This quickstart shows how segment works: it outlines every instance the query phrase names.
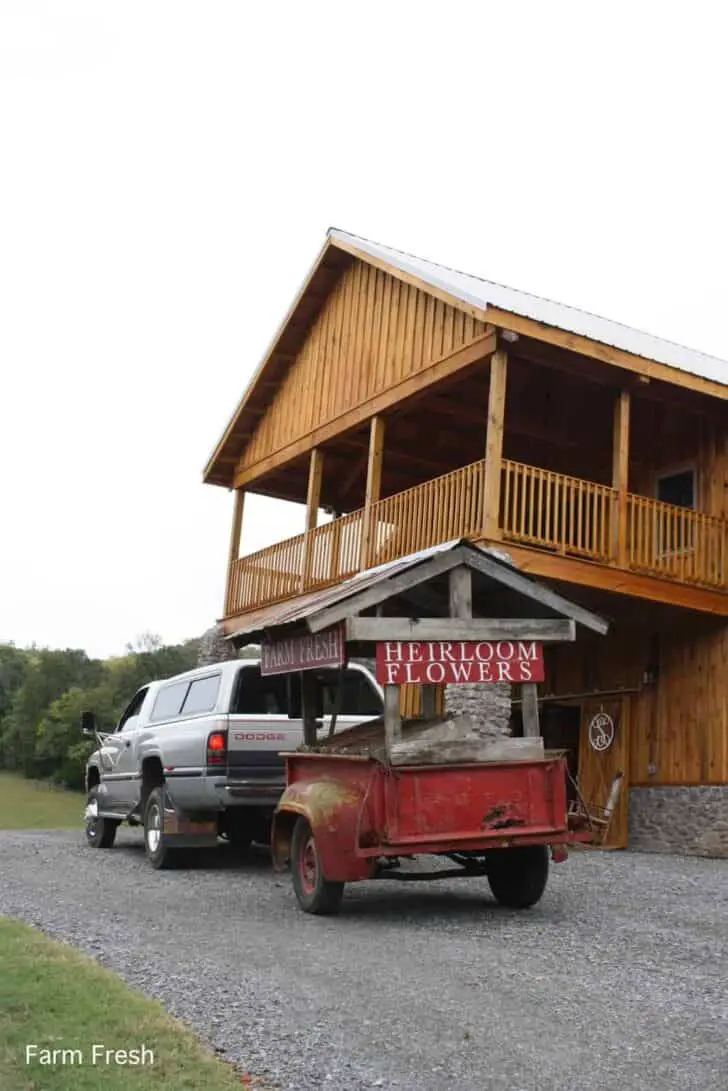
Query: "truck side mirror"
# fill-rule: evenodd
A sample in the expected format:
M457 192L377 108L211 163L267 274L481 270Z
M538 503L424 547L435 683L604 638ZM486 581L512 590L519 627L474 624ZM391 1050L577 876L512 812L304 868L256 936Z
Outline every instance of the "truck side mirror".
M95 736L97 728L95 714L91 711L82 711L81 716L81 731L84 736Z

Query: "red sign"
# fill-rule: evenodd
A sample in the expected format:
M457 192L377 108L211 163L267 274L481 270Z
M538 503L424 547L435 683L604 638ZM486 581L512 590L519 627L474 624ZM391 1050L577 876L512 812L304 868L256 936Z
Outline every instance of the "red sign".
M264 640L261 649L261 675L267 675L289 673L322 667L342 667L345 661L345 644L343 627L337 626L315 634L302 634L282 639Z
M535 641L502 640L498 641L391 641L378 643L376 651L376 678L382 684L422 683L427 684L522 682L539 682L544 680L544 669L542 645Z

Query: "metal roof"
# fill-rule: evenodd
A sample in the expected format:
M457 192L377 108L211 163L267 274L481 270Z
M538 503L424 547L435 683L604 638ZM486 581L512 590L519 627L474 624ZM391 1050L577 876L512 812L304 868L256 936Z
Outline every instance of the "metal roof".
M408 584L412 588L460 564L466 564L496 583L500 583L516 594L536 600L545 608L602 634L607 631L608 623L598 615L572 602L537 580L520 572L505 554L495 549L479 547L462 538L443 543L361 572L340 584L252 611L240 619L240 627L227 637L238 645L252 641L266 630L298 626L317 632L344 617L353 616L363 609L362 593L381 586L381 594L377 597L382 601L399 591L390 584L394 577L418 569L422 570ZM439 555L449 554L438 566L434 564ZM365 605L372 606L371 595Z
M338 241L382 261L443 291L472 306L484 309L489 305L590 339L728 386L728 362L590 313L473 276L331 227L327 235L334 244Z

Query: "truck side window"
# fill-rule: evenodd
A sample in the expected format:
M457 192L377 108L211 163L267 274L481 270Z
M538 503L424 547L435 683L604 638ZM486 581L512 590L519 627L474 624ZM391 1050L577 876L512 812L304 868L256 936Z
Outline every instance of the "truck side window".
M178 716L190 685L190 680L172 683L161 688L156 697L150 718L153 721L166 720Z
M191 683L180 712L183 716L192 715L212 711L215 707L220 684L221 675L217 674L195 680Z
M264 715L286 716L288 707L286 677L282 675L263 677L257 667L247 667L239 672L230 709L231 714Z

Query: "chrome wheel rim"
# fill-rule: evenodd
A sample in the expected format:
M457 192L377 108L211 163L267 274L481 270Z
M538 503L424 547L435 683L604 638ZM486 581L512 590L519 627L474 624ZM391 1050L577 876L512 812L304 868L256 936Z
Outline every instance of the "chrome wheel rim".
M149 811L146 835L148 849L153 854L157 852L161 839L161 815L160 810L157 804L153 804Z
M89 801L85 807L84 816L87 834L90 838L95 835L98 823L98 801L96 799Z

